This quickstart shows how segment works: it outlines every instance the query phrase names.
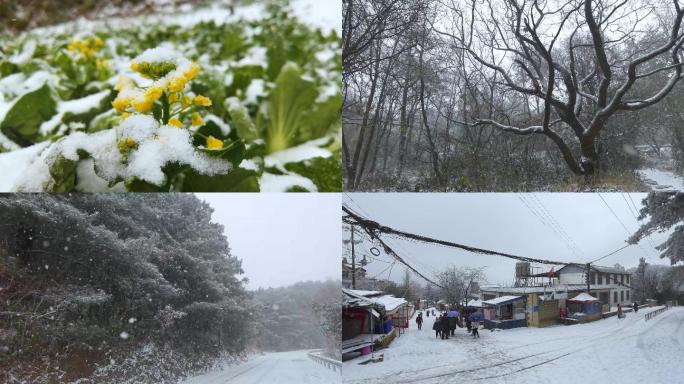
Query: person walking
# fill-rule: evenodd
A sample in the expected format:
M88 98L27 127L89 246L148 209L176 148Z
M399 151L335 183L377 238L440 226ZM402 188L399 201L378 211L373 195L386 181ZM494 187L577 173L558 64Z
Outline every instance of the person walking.
M422 312L419 312L418 317L417 315L416 322L419 330L423 329L422 328L423 319L422 316Z
M470 334L472 330L472 323L470 319L470 317L466 317L466 323L467 333L469 333Z
M448 325L449 329L448 330L451 336L454 336L455 331L456 327L457 321L456 317L447 317L448 321Z
M473 322L472 323L472 334L473 338L478 337L476 338L480 338L479 332L478 331L479 325L479 321L475 321Z
M623 317L623 311L621 306L618 302L617 307L617 315L618 319L622 319Z
M638 312L639 306L637 302L635 301L633 304L633 308L635 313Z
M436 333L436 338L439 338L441 329L440 330L441 325L440 324L440 320L438 317L433 324L433 329Z

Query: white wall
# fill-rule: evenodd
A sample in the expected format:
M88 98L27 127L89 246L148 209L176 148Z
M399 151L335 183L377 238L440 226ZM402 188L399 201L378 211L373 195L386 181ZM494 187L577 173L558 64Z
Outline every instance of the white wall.
M559 283L562 284L586 284L586 274L584 273L561 273L559 279Z

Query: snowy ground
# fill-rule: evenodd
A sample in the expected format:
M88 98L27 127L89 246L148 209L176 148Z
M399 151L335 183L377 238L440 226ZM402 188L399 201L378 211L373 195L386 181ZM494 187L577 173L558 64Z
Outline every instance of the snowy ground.
M670 309L646 322L643 315L655 309L642 309L637 314L629 313L625 319L609 318L591 323L568 326L562 325L544 328L525 328L497 331L481 330L481 339L474 339L463 329L456 329L456 335L448 340L437 340L431 328L435 317L426 318L421 331L417 330L415 321L411 321L410 329L387 348L377 353L385 355L383 362L358 365L364 357L345 362L343 368L343 382L351 384L373 383L468 383L483 380L489 383L646 383L653 384L682 382L684 367L681 363L681 357L684 353L684 306Z
M257 357L243 364L227 367L222 370L210 372L187 380L181 384L253 384L266 383L289 384L332 384L341 382L340 372L335 372L316 363L307 356L308 350L300 350L277 353L268 353Z
M638 172L643 181L654 190L684 190L684 178L669 171L666 171L653 168L639 170Z

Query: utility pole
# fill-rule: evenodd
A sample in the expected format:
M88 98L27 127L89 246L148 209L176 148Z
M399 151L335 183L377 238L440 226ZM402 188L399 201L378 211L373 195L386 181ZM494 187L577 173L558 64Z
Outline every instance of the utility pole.
M355 255L354 234L355 229L353 223L351 226L351 248L352 270L352 289L356 289L356 274Z
M587 290L587 294L590 294L590 272L591 270L590 263L587 263L586 266L586 278Z

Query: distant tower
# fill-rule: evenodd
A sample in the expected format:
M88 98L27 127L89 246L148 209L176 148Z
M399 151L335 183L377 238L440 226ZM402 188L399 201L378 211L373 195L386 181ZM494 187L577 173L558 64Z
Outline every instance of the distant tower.
M515 266L515 287L521 287L528 286L531 273L530 272L531 267L529 262L517 262Z

